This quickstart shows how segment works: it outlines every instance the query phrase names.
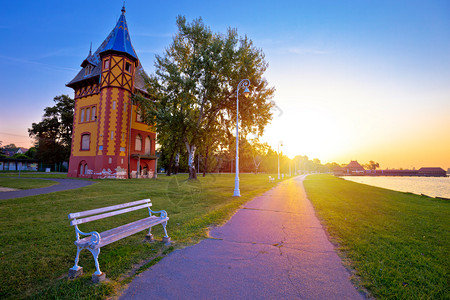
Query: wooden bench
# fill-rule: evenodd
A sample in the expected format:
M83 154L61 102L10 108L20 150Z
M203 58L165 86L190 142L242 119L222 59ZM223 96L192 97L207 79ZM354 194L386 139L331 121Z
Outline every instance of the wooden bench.
M272 183L275 181L275 178L271 176L267 176L269 177L269 182Z
M153 242L153 237L151 233L151 227L160 224L163 226L164 232L163 242L170 243L170 239L167 234L166 227L168 219L167 212L163 210L159 211L152 211L150 208L152 204L150 199L146 199L137 201L101 208L69 214L70 225L75 227L77 252L75 260L75 265L69 269L69 278L75 278L83 274L82 267L78 266L79 256L81 250L86 249L92 253L95 262L96 270L92 277L94 282L99 282L105 279L105 274L100 271L98 259L100 248L104 246L146 229L150 229L146 238ZM150 216L140 220L124 225L99 233L96 231L86 233L81 231L77 225L89 222L145 208L147 208ZM159 217L152 215L153 212L161 215ZM80 235L87 236L80 239Z

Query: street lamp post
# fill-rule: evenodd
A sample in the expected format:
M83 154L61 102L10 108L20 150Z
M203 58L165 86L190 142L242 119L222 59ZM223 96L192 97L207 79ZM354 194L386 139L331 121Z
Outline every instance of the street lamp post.
M280 151L280 146L284 146L283 145L282 141L279 141L278 144L278 154L277 152L278 156L277 154L278 158L278 178L280 181L280 161L279 157Z
M246 98L249 96L250 92L248 88L249 84L250 86L250 82L248 79L244 79L239 82L237 89L237 104L236 125L236 166L235 173L236 171L235 182L235 187L233 196L235 196L240 197L239 180L239 98L238 100L239 93L239 89L243 87L245 87L243 94Z

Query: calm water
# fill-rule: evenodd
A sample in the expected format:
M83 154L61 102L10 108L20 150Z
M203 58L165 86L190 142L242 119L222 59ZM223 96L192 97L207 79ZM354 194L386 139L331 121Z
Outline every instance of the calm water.
M344 179L369 185L404 192L409 192L417 194L424 194L433 197L441 197L450 198L450 177L401 177L379 176L343 176Z

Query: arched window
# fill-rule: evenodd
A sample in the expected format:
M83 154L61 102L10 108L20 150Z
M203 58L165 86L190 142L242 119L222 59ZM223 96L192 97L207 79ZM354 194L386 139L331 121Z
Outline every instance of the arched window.
M145 140L145 155L150 155L151 151L151 141L149 137L147 136Z
M141 151L142 149L142 138L140 134L139 133L136 137L135 146L135 150L137 151Z
M82 135L81 144L81 150L90 150L90 134L84 134Z
M84 160L80 162L79 167L79 175L86 175L88 170L88 166L86 162L86 160L85 162Z

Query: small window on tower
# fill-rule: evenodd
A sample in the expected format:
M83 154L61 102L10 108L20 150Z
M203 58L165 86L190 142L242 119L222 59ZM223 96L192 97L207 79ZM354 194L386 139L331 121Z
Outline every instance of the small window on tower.
M81 112L80 123L83 122L84 122L84 114L85 110L83 109L81 109Z
M126 61L125 68L126 71L131 73L131 65L128 61L127 63Z
M81 150L89 150L90 148L90 134L83 134L82 137Z
M86 66L85 71L85 75L87 75L91 74L93 67L91 65L87 65L89 66Z
M94 121L96 117L95 113L96 115L96 106L93 106L92 108L92 112L91 121Z
M109 69L110 64L110 60L108 59L107 58L104 62L104 69Z
M90 119L90 108L86 108L86 117L85 121L88 122Z

